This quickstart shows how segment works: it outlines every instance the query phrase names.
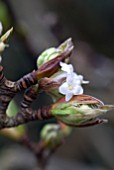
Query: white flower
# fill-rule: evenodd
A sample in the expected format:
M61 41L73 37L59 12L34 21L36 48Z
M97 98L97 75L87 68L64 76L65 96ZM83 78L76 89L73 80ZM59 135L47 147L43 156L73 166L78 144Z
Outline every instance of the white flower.
M2 34L3 28L1 21L0 24L0 36Z
M78 75L74 72L73 71L73 66L70 64L68 64L61 62L60 63L61 68L62 66L61 71L62 69L65 73L66 71L66 82L63 83L59 88L59 92L64 95L65 95L65 100L68 101L73 97L73 95L83 94L83 89L81 85L81 84L85 84L89 83L89 81L85 81L84 82L83 77L82 75Z
M69 74L66 79L66 83L65 81L59 88L59 92L64 95L65 95L65 100L68 101L72 98L73 95L82 94L83 94L83 89L80 83L79 84L80 80L80 78L79 80L77 76L76 78L74 74ZM78 84L77 82L78 80Z

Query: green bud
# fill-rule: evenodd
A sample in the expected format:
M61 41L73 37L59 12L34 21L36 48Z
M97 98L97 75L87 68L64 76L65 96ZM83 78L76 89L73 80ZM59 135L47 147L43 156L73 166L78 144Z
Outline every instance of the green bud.
M98 117L99 116L105 113L109 110L114 109L114 106L112 105L103 105L105 104L101 101L91 96L83 95L76 95L78 96L74 96L69 102L66 102L64 98L61 99L53 105L51 110L51 114L64 123L68 125L74 126L78 126L86 124L92 120L92 121Z
M63 52L64 54L67 50L72 51L73 49L73 44L71 38L70 38L64 42L57 48L52 47L46 50L42 53L41 54L38 58L37 61L37 67L39 67L50 60L62 54Z
M66 60L68 60L70 56L73 49L73 45L71 39L69 39L63 43L61 47L61 44L55 51L55 52L52 52L52 56L49 52L50 55L48 56L46 55L45 57L41 55L37 60L37 63L38 69L36 73L36 75L38 80L45 77L49 77L51 76L59 70L60 66L60 62L62 61L66 62ZM62 51L57 55L55 54L59 53L56 51ZM46 57L46 62L45 60ZM63 45L64 43L64 47ZM53 47L52 50L53 51Z
M4 51L7 46L8 48L8 44L5 43L7 39L8 39L10 35L13 30L13 28L10 29L3 35L2 36L0 39L0 54ZM1 60L3 59L1 58L0 56Z
M61 44L59 45L58 49L62 51L66 51L68 48L71 52L72 51L74 47L72 42L72 38L69 38Z
M65 128L60 128L62 127L58 124L49 124L45 125L41 131L41 139L44 143L46 148L50 148L52 149L59 145L60 145L63 140L70 132L70 128L66 126Z
M1 38L0 38L2 42L4 42L8 39L11 34L13 30L13 27L7 31L4 35L3 34Z
M61 51L60 50L53 47L51 48L50 48L46 50L42 53L41 54L38 58L37 63L38 68L39 67L43 64L52 59L56 57L60 54L61 54Z

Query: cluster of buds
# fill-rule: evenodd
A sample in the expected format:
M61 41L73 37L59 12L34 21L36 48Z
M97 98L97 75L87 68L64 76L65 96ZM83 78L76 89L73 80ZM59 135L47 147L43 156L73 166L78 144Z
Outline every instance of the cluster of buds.
M53 47L46 50L38 57L37 62L37 67L39 68L21 79L12 85L16 84L15 85L15 93L24 89L31 88L25 92L25 96L24 101L21 105L25 110L29 109L29 116L26 115L23 121L24 117L22 114L21 117L22 121L20 123L27 122L29 117L31 121L36 118L41 119L54 116L59 122L61 122L67 126L83 127L102 123L106 122L106 120L98 117L105 113L109 110L114 109L114 105L106 105L101 101L91 96L84 95L84 90L81 84L87 84L90 82L84 80L83 76L75 72L72 64L69 64L71 54L73 50L74 46L71 38L69 38L59 46L57 48ZM41 137L45 142L47 146L54 146L54 144L58 145L63 138L70 132L67 128L62 128L58 125L47 125L41 133ZM40 93L41 91L45 91L52 97L53 103L47 110L45 108L40 110L40 112L32 112L30 106L31 102L35 99L36 93ZM7 46L6 41L14 28L12 28L5 33L5 34L0 37L0 58L1 54ZM18 136L22 136L25 128L23 128L19 131ZM0 23L0 36L3 30L1 22ZM68 133L66 133L66 129L67 129ZM13 121L16 122L17 120Z
M43 67L44 64L53 61L52 65L58 61L59 61L58 66L58 70L53 74L49 77L45 77L41 79L40 79L39 83L41 88L42 89L48 92L52 96L54 101L55 101L63 96L61 95L65 95L65 100L68 101L73 97L73 95L83 94L83 90L84 91L81 85L81 84L85 84L90 82L88 81L84 81L82 75L79 75L75 72L74 71L73 67L71 64L67 64L69 60L70 55L74 47L71 38L70 38L63 43L57 48L50 48L42 53L38 58L37 63L38 68ZM60 59L60 60L57 59L61 58ZM49 65L46 66L49 67ZM61 57L64 56L63 58ZM54 70L54 67L53 68Z
M107 120L99 118L99 116L105 113L109 110L114 109L114 105L106 105L101 101L91 96L85 95L83 94L84 92L82 85L83 84L87 84L90 82L84 80L82 75L77 74L74 70L72 64L69 64L69 58L71 53L73 49L73 44L71 38L69 38L57 48L51 48L43 52L39 57L37 61L37 65L39 68L49 62L51 63L52 60L56 62L60 56L64 55L65 56L63 60L59 60L59 64L58 69L55 73L50 76L44 77L43 78L39 80L39 88L45 91L49 94L50 94L52 98L54 103L51 108L50 110L50 114L54 116L60 121L67 125L71 126L80 127L89 126L102 123L107 122ZM67 56L66 58L66 53L68 50Z

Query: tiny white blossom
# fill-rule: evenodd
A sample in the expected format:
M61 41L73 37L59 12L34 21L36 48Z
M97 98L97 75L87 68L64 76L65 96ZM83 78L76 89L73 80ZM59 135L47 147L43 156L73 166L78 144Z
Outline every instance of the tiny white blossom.
M2 34L3 28L1 21L0 24L0 36Z
M72 65L70 64L68 64L61 62L60 63L61 68L62 66L61 71L62 69L65 73L66 71L66 82L63 83L59 88L59 92L64 95L65 95L65 100L68 101L73 97L73 95L83 94L83 90L84 91L81 85L81 84L85 84L89 83L89 81L85 81L83 80L83 76L81 75L79 75L72 71L74 70Z
M81 85L80 83L79 85L80 78L79 80L77 76L76 78L74 74L69 74L66 79L66 83L65 81L59 88L59 92L64 95L65 95L65 100L68 101L73 97L73 95L83 94L83 89ZM77 82L78 80L78 84Z

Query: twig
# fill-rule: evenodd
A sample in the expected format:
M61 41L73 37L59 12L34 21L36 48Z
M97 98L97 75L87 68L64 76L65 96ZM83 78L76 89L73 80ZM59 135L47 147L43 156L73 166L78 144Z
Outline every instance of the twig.
M17 116L11 117L6 116L8 115L4 115L0 120L0 129L6 128L15 127L19 125L24 124L31 121L42 120L48 119L52 118L52 116L49 111L50 110L50 106L46 106L48 107L44 107L37 109L39 110L34 110L30 108L22 109L20 109L22 110L15 115Z

